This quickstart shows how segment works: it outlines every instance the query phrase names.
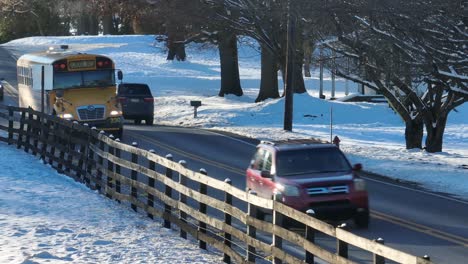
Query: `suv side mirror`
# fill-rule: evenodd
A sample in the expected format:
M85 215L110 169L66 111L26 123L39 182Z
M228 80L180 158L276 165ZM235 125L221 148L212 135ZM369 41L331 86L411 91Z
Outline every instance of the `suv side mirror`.
M361 168L363 168L361 163L356 163L358 164L354 164L353 169L355 171L359 171L363 169Z
M262 170L261 173L261 177L266 178L272 178L272 176L270 172L265 170Z

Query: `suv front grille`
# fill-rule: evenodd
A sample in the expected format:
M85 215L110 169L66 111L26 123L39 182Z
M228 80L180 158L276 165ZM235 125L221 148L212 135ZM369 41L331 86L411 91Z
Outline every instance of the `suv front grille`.
M326 195L331 194L345 194L349 192L349 187L346 185L342 185L338 186L319 187L315 187L307 188L307 194L310 196Z
M80 121L84 121L89 120L104 119L105 107L101 105L93 105L91 106L86 106L80 107L77 109Z

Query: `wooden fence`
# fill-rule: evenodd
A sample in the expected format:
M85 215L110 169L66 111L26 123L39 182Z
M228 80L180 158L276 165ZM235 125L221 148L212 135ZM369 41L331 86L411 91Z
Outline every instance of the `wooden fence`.
M44 161L63 173L112 199L129 206L135 211L162 219L164 227L180 229L180 237L187 238L187 233L199 242L199 248L205 249L210 245L223 253L223 260L227 263L254 263L259 257L274 263L312 263L318 258L326 262L348 264L361 262L363 258L351 256L349 247L357 248L372 255L372 263L384 263L387 259L397 263L418 264L428 264L432 262L426 257L418 257L394 249L384 245L382 240L370 240L356 235L346 230L345 226L336 227L318 220L311 215L297 211L279 202L280 196L270 201L232 186L229 179L222 181L209 177L205 170L193 171L187 168L185 161L173 162L172 155L160 156L153 151L149 151L138 148L137 144L127 145L92 128L27 109L0 105L0 129L6 131L5 136L0 135L0 140L38 156ZM282 227L284 219L293 219L305 225L305 230L299 231ZM258 209L270 210L274 216L272 222L259 219ZM332 242L333 247L321 245L320 240Z

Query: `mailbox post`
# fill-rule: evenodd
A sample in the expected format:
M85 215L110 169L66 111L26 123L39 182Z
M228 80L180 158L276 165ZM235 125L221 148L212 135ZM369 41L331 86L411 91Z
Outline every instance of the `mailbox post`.
M198 117L197 116L197 108L201 106L201 101L190 101L190 105L194 107L194 118Z

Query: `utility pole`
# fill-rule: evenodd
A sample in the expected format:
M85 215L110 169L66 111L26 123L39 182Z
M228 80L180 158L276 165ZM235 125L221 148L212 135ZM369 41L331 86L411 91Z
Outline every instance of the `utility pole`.
M292 131L293 115L293 99L294 93L293 86L294 82L293 78L294 66L295 42L295 21L294 17L291 13L291 0L288 0L288 6L287 10L288 14L287 29L287 44L286 67L286 72L285 76L286 80L285 85L285 100L284 123L284 130L288 131Z

